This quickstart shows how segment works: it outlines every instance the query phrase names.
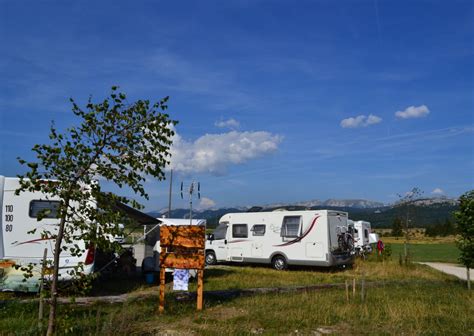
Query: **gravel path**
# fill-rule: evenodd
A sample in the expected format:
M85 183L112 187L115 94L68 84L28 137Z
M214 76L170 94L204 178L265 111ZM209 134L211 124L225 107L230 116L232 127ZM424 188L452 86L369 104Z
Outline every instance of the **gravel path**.
M445 263L431 262L420 262L420 264L428 265L429 266L442 272L453 275L463 280L467 280L467 275L466 268L458 265ZM470 277L472 283L474 280L474 270L470 268Z

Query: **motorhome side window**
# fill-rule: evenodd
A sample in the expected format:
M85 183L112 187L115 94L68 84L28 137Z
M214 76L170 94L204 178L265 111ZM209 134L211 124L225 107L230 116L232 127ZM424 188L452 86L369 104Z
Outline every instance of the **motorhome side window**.
M33 218L37 218L39 214L43 214L43 218L58 218L58 215L57 210L59 206L60 202L59 201L39 200L33 200L30 202L29 211L29 216Z
M300 228L301 216L287 216L285 217L284 217L282 226L281 231L281 236L291 238L298 237Z
M254 236L263 236L265 234L265 230L266 226L263 224L255 224L257 225L253 225L252 229L251 229L253 237Z
M248 229L247 224L234 224L232 227L232 237L235 238L247 238L248 236Z
M369 235L369 232L366 228L364 231L364 238L368 239Z

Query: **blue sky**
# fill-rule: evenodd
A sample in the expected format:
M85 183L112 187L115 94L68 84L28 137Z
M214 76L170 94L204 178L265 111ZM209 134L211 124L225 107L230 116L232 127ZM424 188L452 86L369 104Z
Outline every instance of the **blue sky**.
M428 196L445 194L454 197L474 187L474 5L471 1L203 1L196 2L124 1L29 1L13 2L0 0L0 175L13 176L25 171L16 161L17 156L33 159L30 149L34 144L47 142L51 119L62 129L77 123L70 111L69 96L83 103L90 94L100 101L116 83L132 99L170 97L169 113L179 121L174 151L175 191L180 181L200 180L204 199L196 204L202 208L335 198L360 198L389 202L416 185ZM167 206L167 182L148 181L147 185L151 198L146 204L147 210ZM103 183L106 188L129 196L128 192ZM175 192L175 206L184 204Z

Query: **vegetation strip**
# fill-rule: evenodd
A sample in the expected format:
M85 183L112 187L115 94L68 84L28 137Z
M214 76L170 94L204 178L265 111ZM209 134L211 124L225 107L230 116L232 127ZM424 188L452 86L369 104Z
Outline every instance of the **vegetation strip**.
M303 286L281 287L257 288L205 291L204 298L221 299L230 299L238 297L250 296L258 294L286 293L299 292L314 291L337 288L341 289L345 288L345 283L335 283L331 284L323 284ZM141 293L91 297L64 297L58 298L58 302L64 304L89 305L97 303L108 303L112 304L125 302L129 300L141 300L159 296L158 290L151 293L149 292ZM375 281L365 282L364 287L378 287L388 285L396 285L419 282L410 280L388 281L380 280L382 281ZM180 293L176 296L178 300L191 300L196 298L196 293L190 292L188 293ZM40 299L34 299L20 300L16 302L25 303L36 302ZM12 300L2 300L2 304L14 301ZM361 287L360 280L355 287Z

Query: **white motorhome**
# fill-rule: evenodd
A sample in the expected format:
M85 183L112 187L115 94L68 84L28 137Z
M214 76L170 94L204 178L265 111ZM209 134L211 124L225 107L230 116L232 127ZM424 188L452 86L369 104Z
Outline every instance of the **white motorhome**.
M369 253L372 251L370 235L371 235L371 223L366 221L361 220L357 221L348 220L350 230L353 236L355 252L359 254Z
M47 252L47 259L52 261L55 241L41 236L43 229L51 231L57 226L58 222L56 210L60 199L49 197L43 193L26 191L17 196L14 191L20 187L18 178L11 178L0 176L0 290L21 291L37 291L39 286L38 277L45 248ZM61 252L59 265L60 279L67 280L72 277L67 273L80 263L84 264L83 273L88 274L93 271L94 261L94 248L86 249L85 241L75 241L73 244L86 251L80 256L72 256L68 250ZM24 272L12 266L26 266L32 264L35 276L24 281ZM37 221L37 215L45 210L50 210L41 221ZM36 229L35 233L27 233Z
M206 263L211 265L220 262L242 262L271 264L277 270L285 269L289 265L325 266L327 267L353 264L353 247L352 238L349 234L347 220L348 216L347 212L325 210L295 211L276 210L271 212L230 213L223 216L213 234L209 236L206 242Z

